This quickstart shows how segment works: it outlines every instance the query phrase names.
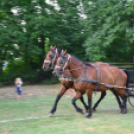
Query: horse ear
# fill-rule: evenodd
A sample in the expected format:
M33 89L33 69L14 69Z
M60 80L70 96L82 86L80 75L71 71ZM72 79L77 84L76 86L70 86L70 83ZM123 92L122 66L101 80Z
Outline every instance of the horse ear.
M68 52L67 51L66 49L63 53L63 56L66 56L64 55Z
M63 49L61 52L62 56L64 52L64 51Z
M58 47L56 46L54 46L53 49L54 50Z

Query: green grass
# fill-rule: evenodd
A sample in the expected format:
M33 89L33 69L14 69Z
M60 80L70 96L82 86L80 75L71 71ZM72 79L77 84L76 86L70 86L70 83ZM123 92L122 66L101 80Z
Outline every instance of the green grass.
M133 110L129 104L128 105L128 113L126 114L121 114L114 96L113 96L111 92L108 92L106 97L105 98L101 103L97 109L97 110L92 116L90 119L86 119L85 116L80 114L76 112L71 103L71 98L66 98L64 95L63 97L60 101L58 105L58 107L54 117L48 117L44 118L41 116L47 116L52 107L53 104L56 97L56 93L55 95L47 95L44 97L36 97L25 99L20 100L18 101L14 99L12 100L0 100L0 121L5 120L11 120L20 118L37 117L41 117L38 119L27 119L22 121L0 122L0 134L133 134L134 132L134 108ZM93 104L99 98L100 94L98 92L96 96L93 95ZM83 108L82 104L78 100L77 103L81 108ZM85 100L87 100L86 96L84 96ZM68 115L63 115L63 114L67 114Z

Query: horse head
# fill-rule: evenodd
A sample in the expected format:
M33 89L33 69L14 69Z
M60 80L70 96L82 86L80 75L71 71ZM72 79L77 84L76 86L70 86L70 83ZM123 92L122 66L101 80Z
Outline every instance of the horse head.
M49 51L47 52L46 57L43 64L43 69L46 71L53 68L53 67L57 60L59 52L58 51L56 46L52 47L54 46L51 46Z
M57 60L57 62L55 67L52 73L54 74L52 75L59 76L60 76L64 70L67 70L65 69L69 68L69 64L70 56L67 52L67 50L64 51L63 49L60 56Z

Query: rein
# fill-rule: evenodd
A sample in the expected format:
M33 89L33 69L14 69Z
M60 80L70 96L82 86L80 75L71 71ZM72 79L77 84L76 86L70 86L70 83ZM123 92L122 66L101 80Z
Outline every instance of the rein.
M87 68L82 68L84 67L76 69L68 70L64 70L61 72L67 71L71 71L69 72L73 71L85 69Z

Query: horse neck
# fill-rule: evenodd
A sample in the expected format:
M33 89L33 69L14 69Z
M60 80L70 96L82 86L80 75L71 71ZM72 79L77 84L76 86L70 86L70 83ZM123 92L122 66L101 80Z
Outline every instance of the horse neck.
M71 76L70 71L68 70L64 71L63 70L63 75Z
M83 77L83 63L74 57L71 56L70 60L70 64L69 62L70 66L69 65L70 74L71 74L73 78Z

